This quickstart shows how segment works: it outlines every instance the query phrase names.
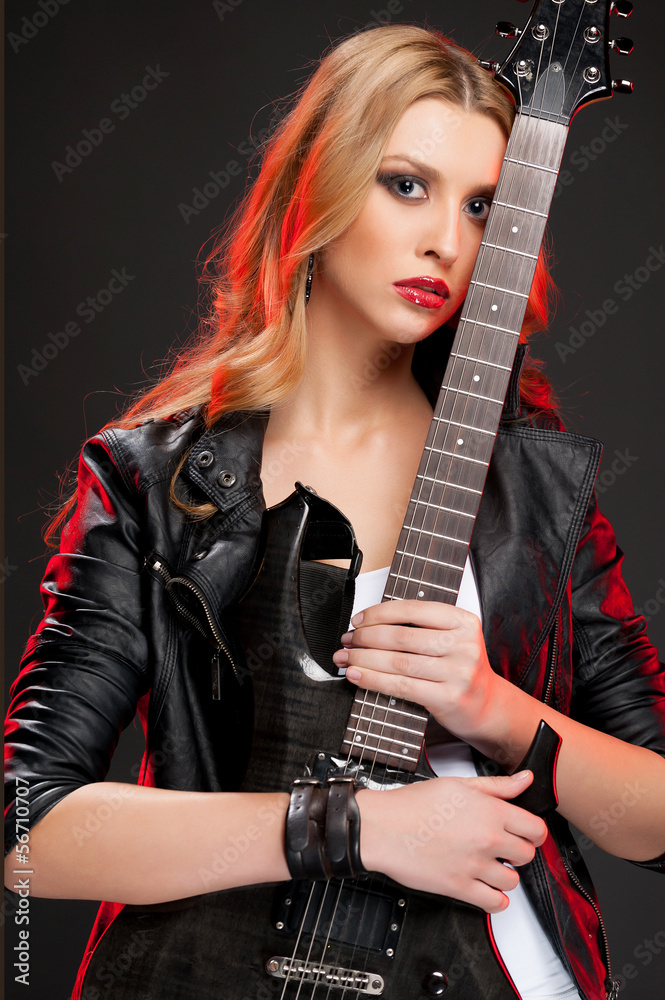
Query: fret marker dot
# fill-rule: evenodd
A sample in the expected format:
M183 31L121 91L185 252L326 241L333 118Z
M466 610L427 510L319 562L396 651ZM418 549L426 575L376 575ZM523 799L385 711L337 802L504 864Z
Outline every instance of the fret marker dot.
M408 755L408 748L403 748L402 751L403 755Z
M476 382L477 382L480 380L480 376L478 375L474 375L473 377L473 381Z
M498 310L498 306L495 304L494 303L491 307L492 312L493 311L497 311Z
M361 737L362 736L358 735L355 737L355 741L357 742L361 742Z
M515 233L519 232L518 231L518 227L517 226L513 226L512 228L512 232Z
M424 590L423 592L422 590L418 592L418 597L423 597L424 595Z
M457 441L457 445L463 445L464 443L464 439L460 438Z
M390 700L390 704L393 705L397 704L396 703L396 699L395 698L391 698Z

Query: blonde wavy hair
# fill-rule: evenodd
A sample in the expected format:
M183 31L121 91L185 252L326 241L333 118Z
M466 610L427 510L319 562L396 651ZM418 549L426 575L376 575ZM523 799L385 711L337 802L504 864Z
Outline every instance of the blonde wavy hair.
M299 91L265 144L257 178L246 191L204 263L201 279L209 306L193 341L168 362L166 374L128 403L123 414L105 426L128 427L201 404L207 428L228 410L265 410L286 397L301 379L306 359L305 286L308 257L344 232L357 216L371 189L388 139L405 109L421 97L438 97L469 112L487 114L509 137L515 114L513 101L471 54L435 30L414 25L393 24L365 29L334 44ZM520 339L547 326L552 282L541 250ZM537 367L524 369L520 389L524 402L542 410L555 407L551 387ZM171 479L172 501L199 518L216 512L213 504L190 506L176 497L174 486L182 461ZM44 534L48 542L55 536L76 499L73 495L62 506Z

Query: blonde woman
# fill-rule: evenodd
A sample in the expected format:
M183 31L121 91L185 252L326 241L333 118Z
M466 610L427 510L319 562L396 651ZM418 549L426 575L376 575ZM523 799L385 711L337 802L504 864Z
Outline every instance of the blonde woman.
M44 618L27 647L8 709L6 884L12 886L24 842L15 833L17 804L30 798L31 891L38 896L103 900L72 995L79 999L359 995L357 985L310 970L309 978L272 979L260 963L236 967L238 943L253 922L260 936L272 918L261 906L237 908L241 887L288 884L296 866L287 854L290 790L246 791L241 784L252 730L246 690L205 637L233 627L233 609L254 576L264 510L278 506L302 482L340 510L353 527L364 562L355 583L354 618L337 634L333 663L351 685L421 705L430 714L426 749L438 777L390 789L358 788L352 832L355 870L382 873L401 886L453 903L451 912L489 914L492 947L462 940L457 947L464 959L397 989L386 979L385 997L454 996L601 999L613 991L610 962L594 889L568 828L568 820L609 852L657 871L665 871L665 676L623 583L615 539L591 492L600 453L594 441L564 432L547 379L524 356L529 333L546 324L549 281L541 253L457 607L433 601L381 601L454 331L467 291L515 114L511 100L470 55L431 29L393 24L354 34L329 51L265 147L261 169L208 264L211 310L196 342L176 359L172 371L83 447L76 491L51 527L61 542L43 577ZM558 807L541 818L511 802L530 785L532 773L513 774L543 718L563 737L557 767ZM147 747L137 786L103 781L120 733L139 711ZM644 791L626 814L600 837L592 819L619 799L629 781ZM560 630L550 689L544 692L552 620ZM103 817L91 837L85 833L89 815ZM526 654L533 653L529 675L519 674ZM360 941L363 970L372 950ZM394 967L408 961L396 946Z

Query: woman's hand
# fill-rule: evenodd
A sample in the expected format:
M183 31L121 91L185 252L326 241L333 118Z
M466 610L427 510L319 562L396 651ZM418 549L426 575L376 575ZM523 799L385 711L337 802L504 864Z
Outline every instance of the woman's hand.
M502 911L510 904L506 892L516 888L520 875L501 861L520 866L532 860L536 849L547 837L547 827L543 820L529 812L506 801L524 791L534 776L530 770L519 775L469 778L440 777L417 782L389 791L358 790L357 797L361 818L360 854L363 864L369 871L380 871L406 887L453 897L480 907L489 913Z
M387 601L370 607L352 618L355 629L341 637L345 647L332 656L336 664L347 668L346 678L359 686L413 702L426 708L438 722L456 736L469 742L488 728L489 718L499 702L496 696L501 680L489 665L479 617L455 606L427 601Z

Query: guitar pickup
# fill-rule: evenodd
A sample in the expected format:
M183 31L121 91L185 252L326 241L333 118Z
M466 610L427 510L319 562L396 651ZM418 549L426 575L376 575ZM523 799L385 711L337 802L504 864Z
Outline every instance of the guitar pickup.
M325 943L331 941L364 949L391 959L395 954L408 904L402 894L404 890L396 884L394 894L391 886L382 883L380 891L372 890L370 877L365 875L353 880L335 880L312 882L296 880L279 887L274 900L273 924L280 932L295 936L299 933Z

